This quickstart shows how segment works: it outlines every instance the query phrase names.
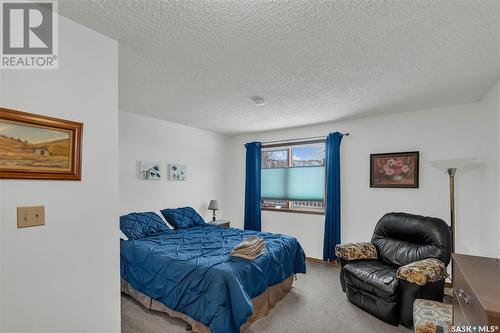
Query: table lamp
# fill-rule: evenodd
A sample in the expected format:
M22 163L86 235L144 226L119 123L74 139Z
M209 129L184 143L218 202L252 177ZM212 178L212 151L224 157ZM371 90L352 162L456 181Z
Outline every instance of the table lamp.
M213 211L213 214L212 221L215 221L216 219L216 215L215 211L219 209L218 204L218 200L210 200L208 207L208 209Z

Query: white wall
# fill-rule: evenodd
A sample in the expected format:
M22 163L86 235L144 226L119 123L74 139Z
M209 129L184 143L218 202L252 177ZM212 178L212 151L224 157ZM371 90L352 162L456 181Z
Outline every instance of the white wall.
M332 131L350 132L352 136L344 137L341 148L342 223L341 242L369 240L378 219L385 213L391 211L402 211L439 217L449 222L449 194L448 175L429 164L430 160L460 157L481 157L481 107L479 102L440 108L338 122L285 130L257 133L235 137L229 144L226 159L227 170L226 203L229 207L228 218L242 226L244 199L244 143L255 140L262 141L325 135ZM481 169L458 170L456 179L457 231L457 252L479 254L486 251L480 247L480 239L490 231L477 228L480 219L481 179ZM369 187L369 153L409 151L420 150L420 189L373 189ZM262 230L291 234L297 237L310 257L322 258L324 216L274 212L262 212Z
M0 333L3 331L3 322L2 315L3 317L2 303L1 299L3 299L2 285L3 285L2 281L3 271L2 267L3 267L1 239L2 241L2 220L3 222L2 215L2 205L0 204ZM0 105L1 105L2 83L2 71L0 71ZM2 202L2 185L0 180L0 203Z
M0 333L1 332L3 332L3 322L2 315L3 317L2 303L1 299L3 299L3 294L2 289L3 285L2 280L3 272L2 247L0 243ZM0 203L0 241L1 243L2 237L2 220L3 222L2 213L2 206ZM2 191L1 182L0 185L0 202L2 202ZM1 98L1 82L0 84L0 100ZM1 81L1 72L0 74L0 83Z
M1 289L2 332L120 332L120 322L118 195L118 124L117 43L110 39L59 16L59 70L7 70L2 72L1 85L1 103L3 107L83 122L83 181L1 180L0 184L2 196L0 200L0 221L2 274ZM46 205L46 225L42 227L16 229L16 206Z
M480 102L481 112L481 127L479 147L482 156L481 179L481 215L478 221L478 226L482 231L480 235L481 239L479 251L483 255L491 257L495 257L500 249L500 222L499 213L500 195L499 191L500 185L500 171L499 160L500 138L499 131L500 127L499 123L500 115L500 81L498 81Z
M191 206L207 219L211 219L211 211L207 210L209 200L218 198L220 207L217 217L223 219L227 207L223 199L223 172L225 136L202 130L125 112L120 112L120 137L119 141L120 149L120 212L123 214L135 211L144 211L157 210L170 207ZM138 179L138 162L141 160L162 162L163 179L149 181ZM187 181L168 181L167 163L181 163L187 165Z
M500 207L500 79L499 79L493 89L494 93L496 97L494 97L496 101L496 107L492 106L497 109L497 119L498 151L499 156L498 160L499 164L497 168L498 172L499 172L498 185L499 190L497 194L498 194L497 207ZM500 209L497 208L499 212L499 216L497 216L498 222L498 240L496 252L496 259L500 258Z

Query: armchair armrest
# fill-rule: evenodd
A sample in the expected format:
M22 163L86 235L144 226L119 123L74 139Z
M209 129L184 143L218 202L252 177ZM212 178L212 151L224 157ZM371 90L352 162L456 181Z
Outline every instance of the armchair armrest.
M428 258L405 265L400 267L397 272L396 277L399 279L407 281L422 286L430 282L435 282L446 278L448 274L447 275L446 267L444 263L437 259L432 258Z
M337 245L335 250L336 256L342 259L349 261L353 260L372 259L377 259L377 251L375 246L371 243L363 242L365 243L352 243Z

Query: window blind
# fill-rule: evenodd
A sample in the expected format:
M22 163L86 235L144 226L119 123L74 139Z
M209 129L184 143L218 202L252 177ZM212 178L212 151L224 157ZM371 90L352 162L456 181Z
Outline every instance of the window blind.
M322 201L324 197L325 185L325 166L310 166L308 167L270 168L263 168L261 171L261 195L262 199L301 200L307 200Z

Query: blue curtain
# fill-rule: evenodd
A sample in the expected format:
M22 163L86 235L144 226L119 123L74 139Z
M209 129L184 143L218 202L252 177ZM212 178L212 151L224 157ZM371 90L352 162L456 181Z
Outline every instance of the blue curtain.
M326 200L325 223L324 235L323 260L328 261L336 260L335 251L335 246L340 243L340 157L340 146L343 135L337 132L328 135L326 142Z
M261 231L261 211L260 207L261 193L261 142L252 142L245 144L246 150L246 167L245 190L244 230L247 230Z

